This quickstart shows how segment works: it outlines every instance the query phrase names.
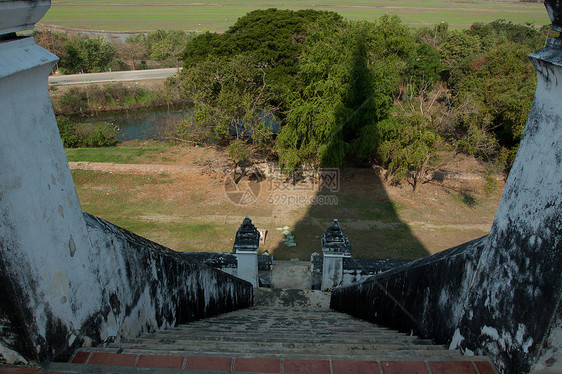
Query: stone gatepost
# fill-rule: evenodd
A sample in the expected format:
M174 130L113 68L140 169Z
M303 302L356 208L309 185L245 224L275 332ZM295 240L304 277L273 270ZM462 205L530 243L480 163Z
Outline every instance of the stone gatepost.
M323 255L324 256L323 263L322 283L321 288L323 291L327 291L337 287L341 286L343 279L343 258L348 257L352 257L352 252L350 243L348 239L343 233L337 219L334 220L328 229L322 234L321 239Z
M238 277L251 283L254 287L258 287L258 260L257 255L259 244L260 236L259 232L248 217L245 217L236 234L235 240L233 248L233 253L236 254L238 262L237 269L237 275Z

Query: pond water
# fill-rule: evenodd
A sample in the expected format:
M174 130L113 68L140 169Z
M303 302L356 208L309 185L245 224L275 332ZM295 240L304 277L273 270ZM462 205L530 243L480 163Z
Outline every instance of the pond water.
M189 114L190 110L181 110L169 108L153 108L130 111L125 111L103 112L91 117L72 117L73 121L79 123L106 122L114 124L118 127L118 140L122 141L133 140L137 139L142 140L158 138L158 134L162 131L167 124L176 122Z
M94 116L86 117L77 116L72 118L73 121L79 124L83 123L102 122L112 123L118 127L118 141L137 140L158 139L158 135L167 127L169 128L178 121L189 116L192 110L184 109L162 108L152 108L130 111L125 111L103 112ZM266 124L275 134L279 129L280 123L277 118L271 116L266 118ZM236 129L232 129L231 133L236 135ZM250 135L250 132L246 134Z

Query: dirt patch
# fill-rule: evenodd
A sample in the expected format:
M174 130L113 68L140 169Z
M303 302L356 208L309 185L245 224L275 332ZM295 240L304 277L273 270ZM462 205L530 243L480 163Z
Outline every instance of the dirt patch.
M226 181L231 178L232 166L223 149L211 147L205 148L191 148L171 147L163 152L166 162L135 164L103 164L83 162L71 163L80 199L85 210L177 250L186 251L231 251L235 232L245 216L249 216L257 227L268 231L267 241L260 246L260 253L266 251L274 255L276 260L289 260L295 258L308 262L312 252L321 252L320 236L334 218L338 218L352 244L354 257L410 259L425 256L487 234L492 223L501 193L501 187L488 197L484 192L484 180L479 178L448 180L434 180L424 184L414 193L409 185L393 186L384 180L384 173L374 169L344 169L340 171L338 190L322 189L314 179L296 181L289 178L268 178L252 181L242 178L239 184L241 191L251 183L260 189L248 204L236 204L226 189ZM454 157L444 162L442 169L451 172L464 172L476 175L481 171L481 166L471 158ZM284 226L295 236L296 247L289 247L284 244Z

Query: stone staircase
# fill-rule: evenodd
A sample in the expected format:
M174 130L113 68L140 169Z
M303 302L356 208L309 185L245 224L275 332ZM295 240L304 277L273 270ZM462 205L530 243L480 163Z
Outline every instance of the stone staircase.
M495 373L492 367L485 357L468 357L434 344L429 341L381 327L325 308L329 296L318 291L270 291L264 290L257 293L257 306L180 326L167 330L111 344L104 348L82 348L75 353L69 363L52 363L38 372L67 373L124 373L147 372L172 373L176 372L219 373L232 372L353 374L358 373Z

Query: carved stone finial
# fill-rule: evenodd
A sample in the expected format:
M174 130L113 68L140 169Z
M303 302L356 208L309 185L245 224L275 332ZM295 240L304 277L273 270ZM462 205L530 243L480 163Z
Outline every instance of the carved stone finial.
M323 233L321 237L322 249L324 254L329 253L340 253L346 256L351 256L351 245L347 237L344 235L337 219L334 219L329 228Z
M548 13L550 19L552 23L551 29L562 33L562 0L545 0L544 3Z
M260 233L252 223L249 217L246 216L243 221L236 234L235 240L233 248L233 253L237 253L239 251L257 251L259 246Z

